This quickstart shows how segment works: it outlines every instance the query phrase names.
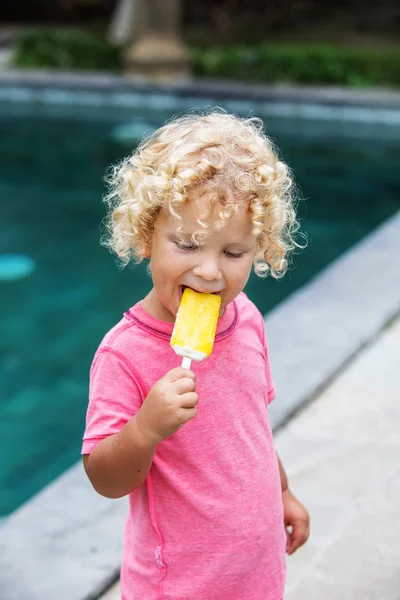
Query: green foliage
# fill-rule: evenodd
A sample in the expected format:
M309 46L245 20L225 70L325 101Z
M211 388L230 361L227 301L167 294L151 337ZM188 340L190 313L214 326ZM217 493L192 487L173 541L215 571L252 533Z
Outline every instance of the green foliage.
M26 68L56 68L68 70L78 69L83 70L119 70L122 65L121 49L110 44L102 35L79 30L63 29L44 29L30 30L21 33L16 42L14 58L15 66Z
M266 83L280 82L298 84L361 86L373 86L400 87L400 47L389 48L349 47L331 44L273 43L262 43L250 46L236 45L220 47L192 47L191 52L191 64L193 74L200 77L230 79ZM122 49L110 44L102 32L67 29L42 28L21 33L16 43L14 64L26 68L48 68L115 71L122 71Z
M356 86L379 85L393 87L400 86L400 49L396 48L388 49L353 47L317 44L264 44L246 47L234 46L230 47L202 49L197 48L192 50L192 67L195 75L213 78L227 78L264 83L279 82L305 84L322 84Z

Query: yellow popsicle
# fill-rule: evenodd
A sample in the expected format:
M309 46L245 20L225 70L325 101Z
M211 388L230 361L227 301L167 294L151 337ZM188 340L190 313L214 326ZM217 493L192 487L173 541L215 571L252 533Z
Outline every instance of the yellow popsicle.
M189 369L191 360L200 361L209 356L212 351L220 309L221 300L220 295L196 292L190 288L185 288L181 300L175 322L170 344L178 356L186 357L181 365Z

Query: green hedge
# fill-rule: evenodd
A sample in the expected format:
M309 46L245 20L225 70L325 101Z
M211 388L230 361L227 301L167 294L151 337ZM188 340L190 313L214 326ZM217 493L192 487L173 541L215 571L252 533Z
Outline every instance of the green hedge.
M26 31L20 34L16 41L14 56L14 61L15 66L26 68L53 68L69 70L79 69L84 70L120 70L122 66L122 50L108 43L104 36L87 31L68 29L37 29Z
M400 86L400 49L377 49L316 44L282 44L273 43L259 45L255 47L239 47L204 49L195 49L192 53L192 67L195 75L208 77L229 78L257 82L283 82L305 84L337 84L351 86L367 86L371 85Z
M323 44L296 44L266 43L255 46L240 46L191 49L191 66L193 74L199 77L232 79L264 83L281 82L305 84L328 84L352 86L373 86L400 87L400 48L375 48L347 47ZM67 29L40 29L23 32L16 41L14 64L19 67L122 71L122 50L108 43L104 35L98 33Z

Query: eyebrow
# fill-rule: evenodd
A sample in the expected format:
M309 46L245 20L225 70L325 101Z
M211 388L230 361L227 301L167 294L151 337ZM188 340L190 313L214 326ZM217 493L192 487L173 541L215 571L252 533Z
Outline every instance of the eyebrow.
M177 239L182 238L187 239L191 239L194 232L193 233L183 232L181 231L179 232L175 230L173 230L168 233L168 236L171 238Z
M231 241L226 244L232 246L241 246L246 245L246 246L254 243L252 239L251 241L250 238L246 239Z

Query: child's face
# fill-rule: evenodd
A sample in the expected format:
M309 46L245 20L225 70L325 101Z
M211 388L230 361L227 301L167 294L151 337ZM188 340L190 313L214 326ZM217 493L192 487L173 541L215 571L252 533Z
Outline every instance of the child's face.
M191 240L191 235L200 228L196 221L196 216L203 213L205 201L201 199L190 201L181 209L180 214L183 220L183 228L181 233L185 241L181 243L177 234L177 221L167 213L161 212L156 221L149 254L154 287L146 300L146 309L156 318L173 322L179 306L183 289L186 286L200 292L217 293L221 296L221 316L226 306L243 290L251 272L256 245L256 239L252 232L251 217L247 205L243 205L222 230L216 232L213 228L214 217L208 218L209 234L204 245L195 246Z

